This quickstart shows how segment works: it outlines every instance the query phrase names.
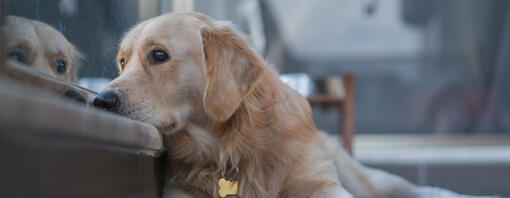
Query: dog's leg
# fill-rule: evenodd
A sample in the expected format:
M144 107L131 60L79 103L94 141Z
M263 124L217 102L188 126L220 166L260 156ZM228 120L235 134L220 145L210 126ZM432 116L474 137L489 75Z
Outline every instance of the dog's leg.
M338 141L338 137L332 137L321 132L322 140L322 150L328 154L329 158L335 161L336 169L343 187L344 187L354 196L358 198L388 198L399 197L412 198L417 196L415 192L415 186L401 177L379 170L367 167L361 164L347 154L340 145Z
M320 189L316 192L309 197L311 198L353 198L351 194L346 190L342 187L335 187L330 189L320 190Z
M308 158L303 160L301 165L295 168L291 174L293 181L286 190L285 197L322 198L351 198L353 197L341 184L337 176L335 167L332 161L324 160L319 153L313 153Z

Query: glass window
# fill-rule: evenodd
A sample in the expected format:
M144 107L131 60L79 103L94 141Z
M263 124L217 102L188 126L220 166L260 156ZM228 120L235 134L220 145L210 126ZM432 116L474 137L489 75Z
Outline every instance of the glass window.
M332 75L340 76L346 73L354 73L357 79L356 116L358 133L507 133L510 129L510 93L506 90L509 59L509 3L505 1L486 1L468 0L462 1L380 0L326 0L320 1L298 0L174 0L98 0L90 1L68 0L3 0L5 14L44 23L62 36L79 51L74 58L54 53L43 70L57 77L62 73L71 72L74 59L79 59L80 67L75 71L77 78L61 78L97 91L118 74L114 60L123 34L136 24L149 18L175 10L192 10L204 13L218 20L232 21L239 29L248 35L247 39L251 46L282 73L306 73L313 81ZM4 50L4 58L21 62L35 61L28 49L35 47L15 44ZM336 113L315 109L314 114L318 128L336 132L338 118ZM16 28L8 28L3 31L5 36Z
M75 72L81 85L97 90L102 87L94 87L92 78L104 79L103 82L113 78L118 74L114 60L118 49L118 44L124 33L132 26L138 22L138 5L140 2L136 0L109 0L89 1L67 0L28 0L24 1L4 0L6 14L12 16L19 16L26 20L18 20L18 22L13 22L14 28L22 25L17 23L32 23L32 21L41 22L42 26L47 26L53 28L60 34L81 53L81 57L77 54L70 54L72 59L79 59L79 70L69 72ZM33 45L37 45L38 39L28 39ZM47 27L42 27L41 30L37 29L34 33L39 33ZM33 54L26 54L27 58L35 58ZM7 17L7 24L11 17ZM40 39L48 39L45 36ZM63 54L66 50L61 51ZM4 35L8 37L12 35ZM39 46L32 46L36 48Z
M117 76L117 68L114 60L122 37L131 27L144 20L175 10L196 10L220 19L232 21L244 32L250 35L249 40L256 50L263 52L265 43L258 4L257 0L229 1L220 1L216 2L206 1L188 1L132 0L102 0L90 1L68 0L28 0L24 1L10 0L4 0L5 15L22 17L24 22L39 22L50 29L54 29L53 33L58 34L74 46L77 52L73 58L79 59L79 68L75 71L68 71L72 75L76 75L78 79L71 79L59 74L54 68L56 60L50 60L52 66L42 67L39 62L33 62L32 59L36 58L33 52L29 53L19 49L20 56L31 60L21 62L61 79L74 82L84 87L97 91L101 90L107 82ZM15 28L5 28L6 37L27 39L29 35L18 35L12 31L21 28L20 22L14 22ZM16 59L12 53L14 49L7 49L6 56ZM35 45L37 39L28 39L28 41ZM6 17L7 21L12 21L10 17ZM35 30L34 34L39 32Z

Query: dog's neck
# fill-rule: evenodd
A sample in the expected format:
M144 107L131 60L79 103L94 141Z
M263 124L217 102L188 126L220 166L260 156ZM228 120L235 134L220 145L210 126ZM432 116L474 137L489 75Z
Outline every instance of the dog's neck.
M203 122L200 124L189 121L183 129L167 137L167 146L171 159L178 160L184 162L192 162L191 166L206 166L209 168L213 168L218 172L226 172L241 168L243 161L247 160L252 162L260 160L254 159L261 156L256 152L262 152L265 148L261 145L262 141L260 135L248 134L257 131L261 133L270 129L264 126L238 126L235 129L230 127L236 127L234 123L226 124L208 124L211 122ZM265 109L265 112L262 112L263 116L267 116L268 109Z

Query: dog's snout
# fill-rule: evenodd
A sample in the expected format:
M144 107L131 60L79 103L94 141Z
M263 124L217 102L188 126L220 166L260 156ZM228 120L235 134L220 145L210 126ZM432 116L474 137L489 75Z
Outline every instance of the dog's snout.
M110 110L110 111L116 109L116 107L118 107L120 103L118 94L111 90L107 91L105 91L98 94L95 98L93 102L94 106L105 109Z

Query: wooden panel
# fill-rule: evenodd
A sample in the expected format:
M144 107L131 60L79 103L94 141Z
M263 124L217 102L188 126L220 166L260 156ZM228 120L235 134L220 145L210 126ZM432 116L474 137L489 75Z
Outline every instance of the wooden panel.
M160 197L162 182L162 165L161 158L145 154L146 152L136 148L118 146L96 140L58 135L54 135L50 130L42 135L34 135L42 132L28 133L20 127L7 129L1 126L0 145L0 154L3 158L0 167L0 192L0 197L41 198L64 198L71 197L76 198L113 197L138 198L142 197L153 198ZM11 135L17 133L23 135Z
M28 89L10 81L6 81L0 77L0 161L0 197L18 198L78 198L111 197L136 198L145 197L150 198L161 197L161 190L163 174L162 168L163 164L162 156L163 149L161 136L154 127L109 113L97 110L51 94L32 89Z

